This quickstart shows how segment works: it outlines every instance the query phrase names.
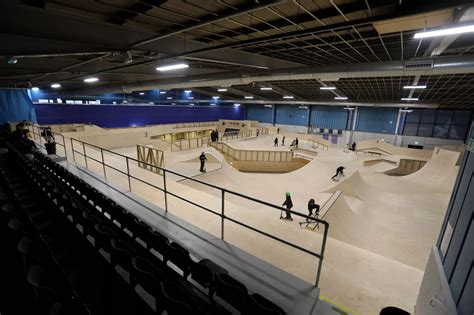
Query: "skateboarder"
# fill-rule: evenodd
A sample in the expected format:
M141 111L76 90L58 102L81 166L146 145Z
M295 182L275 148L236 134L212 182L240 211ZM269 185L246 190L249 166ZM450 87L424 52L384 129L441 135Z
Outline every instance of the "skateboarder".
M291 194L288 192L285 193L286 198L284 204L283 202L282 207L285 206L289 211L293 206L293 204L291 198ZM291 213L288 211L286 211L286 216L284 219L290 220L293 221L292 216L291 218ZM282 215L280 215L280 219L282 219Z
M342 166L339 166L336 170L336 174L330 179L334 179L333 180L340 175L344 176L343 170L346 168Z
M274 146L276 146L277 148L278 144L278 138L277 136L274 140Z
M283 136L282 141L282 146L284 146L285 138L285 136Z
M200 163L200 172L206 172L205 167L205 162L207 159L204 152L203 151L199 157Z
M257 129L256 131L256 135L258 138L259 134L259 129Z

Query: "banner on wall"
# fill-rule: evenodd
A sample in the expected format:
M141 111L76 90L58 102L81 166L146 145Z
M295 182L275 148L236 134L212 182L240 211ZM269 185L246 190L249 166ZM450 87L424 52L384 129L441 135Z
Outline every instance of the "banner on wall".
M29 96L27 90L23 89L0 89L0 123L3 124L7 122L16 122L25 120L34 122L35 123L37 122L35 109Z

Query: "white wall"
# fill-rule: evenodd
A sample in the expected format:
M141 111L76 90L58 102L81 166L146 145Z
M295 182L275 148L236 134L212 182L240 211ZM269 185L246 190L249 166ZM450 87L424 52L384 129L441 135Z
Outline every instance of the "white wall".
M408 145L409 144L420 145L424 147L424 149L434 149L435 146L449 145L456 146L462 146L464 141L460 140L454 140L435 138L418 137L412 136L403 136L402 142L401 146L407 147Z

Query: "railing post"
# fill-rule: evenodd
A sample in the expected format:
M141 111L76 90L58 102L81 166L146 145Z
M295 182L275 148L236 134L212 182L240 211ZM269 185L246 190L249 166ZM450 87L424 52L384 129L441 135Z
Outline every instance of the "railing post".
M165 208L165 212L169 211L168 210L167 195L166 176L166 171L167 170L163 169L163 182L164 192Z
M68 160L67 155L67 151L65 137L61 134L60 134L63 140L63 147L65 155L65 158L67 162Z
M85 144L86 143L82 142L84 155L85 162L85 166L87 170L88 169L87 156L85 148Z
M321 273L322 265L324 259L325 249L328 232L328 225L324 225L323 243L322 243L319 261L317 270L317 274L315 282L315 286L319 286L320 277Z
M221 239L224 240L224 229L225 211L225 191L223 190L221 190Z
M70 138L71 146L71 147L73 158L74 163L76 164L75 155L73 144L73 138Z
M131 193L131 181L129 169L129 160L127 156L126 158L127 174L128 180L129 190Z
M105 166L104 155L103 150L104 149L100 148L101 154L102 164L103 166L104 178L106 181L107 182L106 170Z

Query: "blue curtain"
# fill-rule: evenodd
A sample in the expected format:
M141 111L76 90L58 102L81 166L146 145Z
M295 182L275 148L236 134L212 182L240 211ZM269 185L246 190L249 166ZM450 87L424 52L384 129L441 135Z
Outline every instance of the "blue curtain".
M0 124L4 124L6 122L13 122L25 120L37 122L35 110L32 103L31 99L29 98L27 90L17 89L0 89Z

